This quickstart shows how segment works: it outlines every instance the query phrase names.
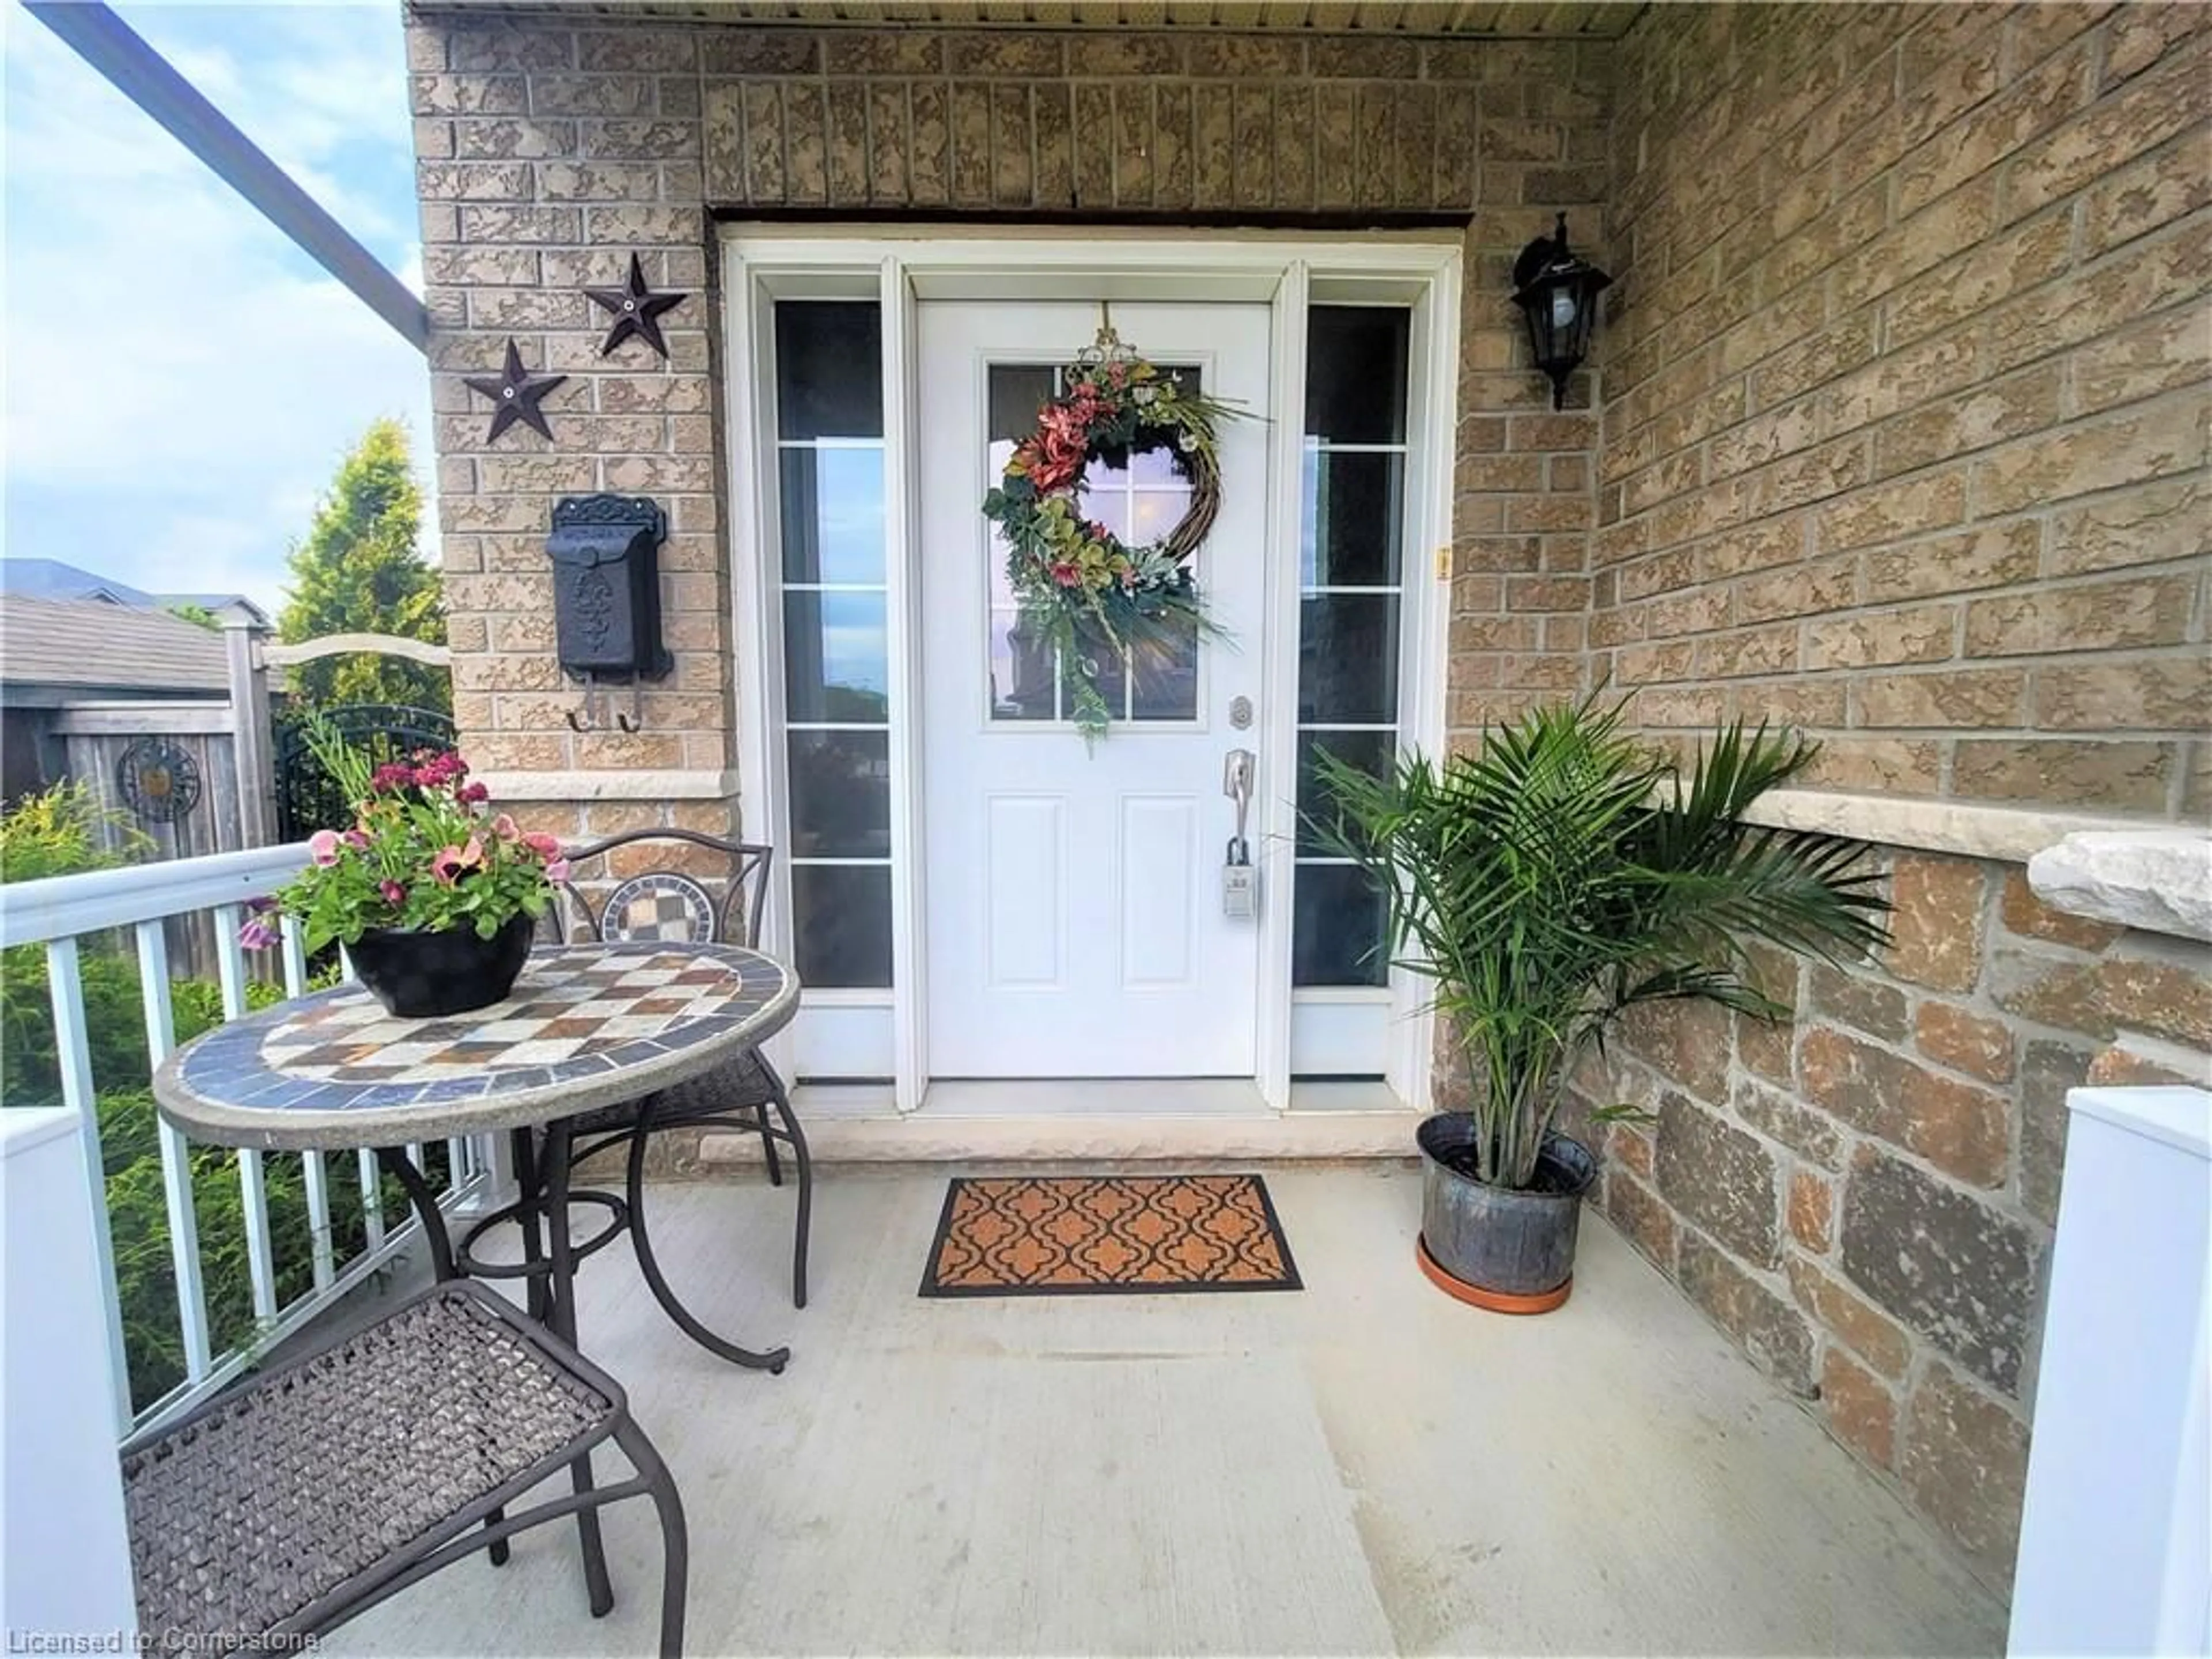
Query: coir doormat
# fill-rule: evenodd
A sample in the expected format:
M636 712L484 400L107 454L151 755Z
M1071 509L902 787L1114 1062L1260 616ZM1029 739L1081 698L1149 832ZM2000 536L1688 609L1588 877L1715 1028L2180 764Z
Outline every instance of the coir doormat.
M1263 1180L1255 1174L952 1178L919 1293L927 1297L1299 1290L1301 1282Z

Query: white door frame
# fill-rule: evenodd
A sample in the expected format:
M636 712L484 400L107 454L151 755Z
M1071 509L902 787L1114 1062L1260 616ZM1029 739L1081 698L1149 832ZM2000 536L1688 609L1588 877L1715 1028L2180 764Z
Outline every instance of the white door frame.
M788 848L782 757L777 571L769 308L778 298L874 298L881 304L891 705L892 992L807 992L802 1007L825 1022L890 1009L888 1065L898 1110L916 1110L929 1081L922 921L922 780L918 593L909 573L918 495L914 450L919 422L914 307L925 299L1267 301L1273 312L1267 545L1279 550L1299 533L1307 307L1358 301L1405 304L1412 309L1400 716L1401 740L1433 754L1443 745L1462 260L1458 240L1073 229L1057 234L935 226L789 236L787 228L730 225L721 228L732 621L739 774L747 834ZM1253 844L1262 866L1256 1087L1272 1108L1290 1107L1292 996L1288 880L1293 841L1298 584L1271 580L1262 658L1260 792ZM1408 1106L1428 1109L1434 1028L1420 985L1394 969L1387 1083ZM788 873L779 861L783 884L769 906L763 943L782 954L792 949ZM791 1072L796 1039L787 1033L770 1051Z

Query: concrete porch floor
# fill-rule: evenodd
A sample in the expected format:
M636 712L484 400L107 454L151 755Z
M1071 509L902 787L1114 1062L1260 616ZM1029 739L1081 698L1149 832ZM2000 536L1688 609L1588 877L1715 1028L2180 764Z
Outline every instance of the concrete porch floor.
M1980 1654L2002 1650L2003 1609L1911 1516L1751 1367L1594 1212L1585 1215L1577 1292L1561 1312L1530 1321L1475 1314L1430 1289L1413 1265L1419 1176L1399 1165L1268 1168L1266 1176L1307 1288L1303 1293L922 1301L915 1295L946 1172L834 1167L818 1179L812 1306L795 1313L787 1301L790 1197L757 1182L656 1187L656 1242L692 1305L740 1340L794 1348L782 1377L734 1371L688 1343L647 1297L625 1246L593 1259L581 1278L582 1346L621 1380L681 1486L692 1539L688 1651L694 1654ZM587 1617L572 1527L558 1523L519 1539L509 1566L461 1562L326 1640L335 1654L629 1654L652 1650L660 1550L649 1506L633 1501L605 1512L617 1606L605 1621Z

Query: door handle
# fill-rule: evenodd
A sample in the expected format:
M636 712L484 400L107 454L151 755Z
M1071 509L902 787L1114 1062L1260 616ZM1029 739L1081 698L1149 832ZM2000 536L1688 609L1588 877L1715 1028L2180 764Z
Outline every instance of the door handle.
M1254 791L1256 757L1254 752L1246 749L1231 750L1224 761L1224 793L1233 802L1235 812L1235 830L1229 847L1231 864L1249 864L1247 831L1249 811Z

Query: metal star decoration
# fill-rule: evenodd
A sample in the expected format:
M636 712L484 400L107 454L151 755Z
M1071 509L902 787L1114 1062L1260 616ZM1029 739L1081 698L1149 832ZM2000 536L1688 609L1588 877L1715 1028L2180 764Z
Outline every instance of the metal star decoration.
M592 301L615 317L600 350L605 356L633 335L644 339L664 360L669 355L658 318L682 303L690 295L683 293L656 293L649 289L643 276L638 255L632 253L626 281L622 288L587 289L585 292Z
M541 398L566 380L566 375L531 375L523 367L515 342L511 337L507 343L503 373L499 375L465 376L465 383L471 389L494 399L496 406L484 441L495 442L508 427L520 420L550 440L552 436L546 416L539 405Z

